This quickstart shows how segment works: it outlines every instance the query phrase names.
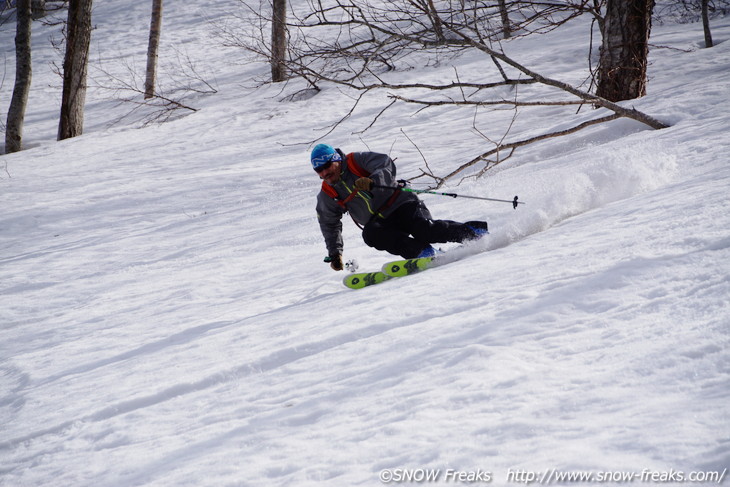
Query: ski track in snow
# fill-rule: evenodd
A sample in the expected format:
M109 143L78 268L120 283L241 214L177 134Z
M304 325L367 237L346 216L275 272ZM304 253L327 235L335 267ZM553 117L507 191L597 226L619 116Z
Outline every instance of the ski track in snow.
M34 26L34 78L25 131L30 150L2 157L0 178L0 486L133 486L376 485L382 469L423 468L493 471L494 485L507 485L509 469L579 471L722 471L730 466L729 392L730 262L728 59L730 24L723 18L712 20L717 47L700 50L698 24L654 26L651 43L679 49L653 49L648 96L630 103L673 124L667 130L651 131L630 120L617 120L565 138L526 147L479 180L454 181L447 191L524 201L522 206L423 196L436 218L489 219L490 237L453 252L459 259L426 272L352 292L320 259L325 254L313 209L318 182L307 165L308 141L341 117L348 96L331 87L295 102L280 102L304 85L253 87L252 76L265 76L265 66L243 63L242 55L211 41L211 31L231 13L228 5L176 5L165 17L163 51L181 50L215 78L218 94L190 101L202 110L165 124L136 128L129 119L111 127L106 124L126 111L98 90L88 92L86 135L69 141L54 142L59 82L48 66L57 56L46 41L56 26ZM441 173L485 149L470 127L475 120L492 139L500 139L513 112L486 111L472 116L450 107L413 114L413 107L395 107L363 135L355 136L381 108L381 95L373 94L326 140L347 150L392 150L402 177L418 175L423 160L401 128ZM505 42L506 51L542 73L579 84L584 77L585 26L579 22L552 34ZM119 70L118 58L144 59L148 5L101 1L95 7L95 53L105 52L104 66ZM510 134L515 140L565 127L562 109L521 113ZM374 270L390 258L364 246L354 225L345 217L346 258L358 258L361 271ZM455 73L445 65L391 73L395 80L447 80ZM460 77L483 76L483 58L469 54L458 59ZM13 45L7 24L0 28L1 45ZM9 106L8 83L0 91L0 106Z

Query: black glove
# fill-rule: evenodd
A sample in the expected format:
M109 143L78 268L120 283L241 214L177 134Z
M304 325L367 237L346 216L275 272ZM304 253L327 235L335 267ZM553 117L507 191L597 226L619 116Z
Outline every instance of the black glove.
M356 190L363 191L369 191L372 189L374 182L372 179L365 177L361 177L355 181L354 186Z
M334 255L332 255L328 258L330 258L330 265L332 269L336 271L340 271L343 270L343 264L342 255L338 254Z

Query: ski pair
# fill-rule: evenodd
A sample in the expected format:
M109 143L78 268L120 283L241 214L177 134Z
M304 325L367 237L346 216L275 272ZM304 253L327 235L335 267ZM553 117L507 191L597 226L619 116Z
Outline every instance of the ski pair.
M401 277L425 270L432 266L434 257L421 257L423 258L405 259L389 262L382 266L382 271L356 273L346 276L343 280L344 285L353 289L357 289L381 283L392 278Z

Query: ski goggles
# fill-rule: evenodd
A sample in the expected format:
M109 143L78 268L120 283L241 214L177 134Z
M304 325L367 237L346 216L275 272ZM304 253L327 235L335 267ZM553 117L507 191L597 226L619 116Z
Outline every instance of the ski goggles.
M331 167L334 161L332 155L328 155L327 160L322 162L316 161L313 160L312 162L314 170L318 173L320 173L326 170L330 167ZM324 158L319 158L322 159Z
M317 157L311 159L311 163L314 169L318 174L327 169L336 161L340 161L341 157L336 153L331 153L323 154Z

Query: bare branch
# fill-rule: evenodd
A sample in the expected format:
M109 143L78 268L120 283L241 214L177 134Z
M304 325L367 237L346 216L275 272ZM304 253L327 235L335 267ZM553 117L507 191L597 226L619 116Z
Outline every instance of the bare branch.
M147 92L144 82L144 76L138 73L134 66L125 60L122 64L124 74L116 73L99 61L94 67L95 75L92 79L95 83L95 88L112 93L120 105L128 105L133 108L110 123L114 124L137 113L145 113L138 118L143 126L148 124L166 122L180 110L186 110L192 112L199 111L186 101L191 95L212 94L217 92L212 82L205 79L199 72L189 55L176 51L176 62L164 66L165 70L164 74L173 82L171 87L159 86L155 89L152 98L145 98Z
M443 183L442 178L437 177L431 169L425 156L418 146L413 141L405 132L402 128L400 130L407 139L414 146L421 156L427 169L427 171L422 171L421 175L410 178L413 180L426 176L431 178L439 182L439 183Z
M492 106L509 105L517 107L540 106L555 106L578 105L585 105L587 101L579 100L547 101L529 101L507 100L503 99L490 101L468 100L440 100L430 101L414 99L391 94L387 97L408 103L424 105L429 107L436 106L444 106L448 105L455 106Z
M574 127L567 129L549 133L530 138L506 144L502 144L491 150L483 153L457 168L441 179L445 181L464 170L476 164L485 160L489 157L502 151L524 146L550 138L568 135L574 133L590 126L622 118L619 114L615 113L610 115L582 123ZM482 173L498 164L498 162L482 171ZM439 183L437 187L440 187L442 183Z

